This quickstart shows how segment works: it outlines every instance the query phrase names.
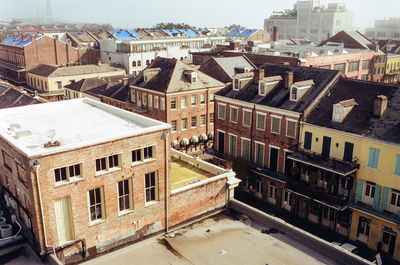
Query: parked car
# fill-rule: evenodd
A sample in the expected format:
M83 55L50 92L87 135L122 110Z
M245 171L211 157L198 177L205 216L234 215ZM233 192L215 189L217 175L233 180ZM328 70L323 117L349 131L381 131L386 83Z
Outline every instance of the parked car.
M331 242L331 244L339 246L350 252L355 254L358 253L359 250L358 247L353 245L349 243L343 243L343 244L336 242Z

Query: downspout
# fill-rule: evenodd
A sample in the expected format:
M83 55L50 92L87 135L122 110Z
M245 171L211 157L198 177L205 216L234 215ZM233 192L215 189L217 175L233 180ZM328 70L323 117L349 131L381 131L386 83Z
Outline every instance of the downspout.
M168 221L169 216L168 211L169 203L168 205L169 194L168 185L169 185L168 181L169 169L168 171L169 163L169 155L168 151L169 149L168 138L169 134L169 130L166 130L162 132L162 137L164 138L165 152L165 178L164 176L165 196L165 233L168 233L169 230L167 229L169 228Z
M34 169L36 181L37 188L38 192L40 208L41 218L41 223L43 231L44 244L45 245L41 244L41 255L43 255L46 253L47 245L46 229L43 211L42 199L41 195L39 179L39 171L40 165L38 161L34 161L32 168Z

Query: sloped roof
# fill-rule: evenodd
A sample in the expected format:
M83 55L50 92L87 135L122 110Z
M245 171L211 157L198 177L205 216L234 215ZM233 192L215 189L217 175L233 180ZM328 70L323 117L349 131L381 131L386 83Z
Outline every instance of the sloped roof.
M26 38L27 39L23 40L23 34L19 34L15 35L14 37L14 35L7 38L2 41L3 44L13 45L23 47L31 43L32 42L31 37L34 36L37 38L35 39L39 39L45 35L41 34L25 34Z
M28 71L29 73L45 77L51 77L72 76L89 74L98 73L104 73L111 72L124 71L124 69L113 67L109 65L105 64L97 65L82 65L62 67L58 67L51 65L42 65L37 66L34 68Z
M0 109L7 108L22 106L40 103L42 103L38 100L33 98L26 94L22 93L21 92L10 87L8 88L0 85Z
M215 87L221 87L225 84L192 67L182 62L175 59L158 57L146 68L161 68L157 75L152 78L147 82L144 82L143 72L147 70L142 71L138 77L133 81L132 85L149 89L161 92L168 93L182 91L186 91L190 90ZM196 72L198 77L196 83L191 83L185 75L183 71L188 70Z
M65 86L66 88L79 92L85 92L92 89L109 85L114 85L122 82L123 75L118 75L120 76L116 76L97 78L99 77L91 78L86 78L70 84Z
M306 120L306 122L351 133L368 136L373 138L400 144L400 90L398 85L371 82L344 78L340 78L340 80L331 88L329 92L315 107ZM352 99L357 103L341 123L332 122L332 115L333 105L342 101ZM388 103L386 111L381 119L373 115L374 99L381 95L386 96Z
M335 79L339 72L334 70L314 68L295 66L290 66L271 64L267 64L261 67L264 71L264 77L273 76L282 76L287 72L293 72L293 83L309 80L313 80L314 84L302 98L298 102L290 101L289 97L290 93L289 89L285 88L284 84L284 80L281 80L274 89L265 96L260 96L258 93L258 84L251 82L243 88L238 91L234 91L232 88L232 84L227 85L224 89L220 90L217 94L222 96L257 104L298 112L302 112L329 83Z
M241 30L237 29L232 29L232 30L226 33L225 36L230 36L245 37L249 37L253 34L259 30L257 29L245 29Z

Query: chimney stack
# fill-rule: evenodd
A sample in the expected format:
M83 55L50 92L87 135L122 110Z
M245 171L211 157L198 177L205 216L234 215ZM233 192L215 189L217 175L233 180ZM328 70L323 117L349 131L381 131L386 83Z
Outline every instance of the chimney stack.
M374 116L381 118L382 116L386 110L387 106L387 97L383 95L378 95L374 100L373 112Z
M289 89L293 83L293 72L291 71L287 71L284 76L284 82L285 88Z
M272 41L274 42L278 42L279 40L279 28L276 26L273 27L273 32Z
M123 76L122 81L123 86L126 86L128 83L128 77L124 77Z
M255 69L254 72L253 82L256 84L258 84L259 80L263 79L265 75L263 74L265 74L264 69Z

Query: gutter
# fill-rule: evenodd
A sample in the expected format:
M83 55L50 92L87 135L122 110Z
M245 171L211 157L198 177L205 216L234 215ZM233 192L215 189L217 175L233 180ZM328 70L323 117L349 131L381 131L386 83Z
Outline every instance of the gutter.
M162 133L162 137L164 138L165 148L165 177L164 175L165 196L164 201L165 199L165 233L168 233L169 231L168 218L169 218L168 211L168 206L169 208L168 201L169 197L168 190L168 178L169 172L168 168L169 164L169 155L168 157L169 144L168 142L169 130L164 130Z

